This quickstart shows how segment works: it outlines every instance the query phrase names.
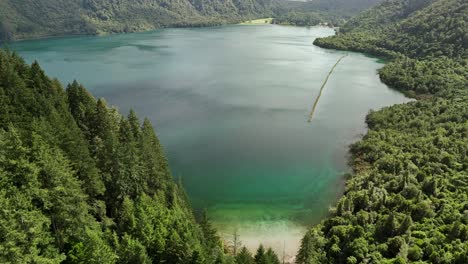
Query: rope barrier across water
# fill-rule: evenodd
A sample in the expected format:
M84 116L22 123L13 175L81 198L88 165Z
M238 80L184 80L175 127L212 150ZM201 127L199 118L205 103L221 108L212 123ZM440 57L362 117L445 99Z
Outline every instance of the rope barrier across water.
M323 83L321 87L318 95L314 103L311 111L309 115L308 121L309 123L311 122L315 111L325 86L330 76L333 72L336 67L340 62L341 60L347 56L349 55L347 54L338 59L338 60L335 64L331 69Z

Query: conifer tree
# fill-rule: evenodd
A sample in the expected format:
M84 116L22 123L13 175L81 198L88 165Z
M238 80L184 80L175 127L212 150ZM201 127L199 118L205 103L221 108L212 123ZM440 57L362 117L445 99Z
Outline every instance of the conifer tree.
M267 260L265 249L263 245L261 243L257 250L255 255L254 258L256 264L268 264L268 258Z
M239 264L255 264L255 261L252 255L245 246L241 248L239 252L235 257L236 263Z

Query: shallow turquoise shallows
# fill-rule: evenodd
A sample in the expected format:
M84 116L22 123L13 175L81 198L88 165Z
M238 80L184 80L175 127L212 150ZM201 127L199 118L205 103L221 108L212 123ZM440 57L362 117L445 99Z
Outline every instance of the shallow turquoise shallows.
M294 255L306 227L320 221L342 192L348 145L365 133L365 115L369 110L407 101L402 95L388 88L379 81L376 70L383 66L377 59L353 53L342 60L331 76L324 90L311 123L307 122L309 113L320 88L327 74L344 52L322 49L312 45L314 38L332 35L334 30L323 27L304 28L267 25L263 26L231 26L195 29L165 29L152 32L98 37L75 37L19 42L10 46L29 61L38 60L48 74L66 83L77 79L98 97L102 97L125 113L132 107L140 116L147 116L152 120L168 155L174 176L181 179L195 208L207 208L220 232L227 238L237 229L243 244L253 248L261 242L289 255Z

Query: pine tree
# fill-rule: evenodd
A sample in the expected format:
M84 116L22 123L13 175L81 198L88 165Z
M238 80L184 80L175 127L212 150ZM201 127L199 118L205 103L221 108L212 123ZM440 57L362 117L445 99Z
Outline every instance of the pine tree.
M411 227L413 223L412 219L410 215L406 215L399 227L398 233L401 234L405 234L409 232Z
M130 125L135 141L137 141L140 139L141 131L140 122L134 110L132 109L131 109L128 115L127 119Z
M122 240L118 247L118 252L119 258L117 263L122 264L134 263L135 264L151 264L152 262L150 258L147 254L146 249L139 241L126 234L122 238Z
M239 252L235 257L236 263L239 264L255 264L255 261L252 255L245 246L241 248Z
M140 167L139 155L137 147L137 143L134 137L131 126L128 120L122 119L120 122L119 137L119 143L117 148L118 170L116 177L114 179L116 188L115 199L121 201L124 196L128 196L134 199L144 191L144 183L145 179L142 175L142 171Z
M296 263L301 264L316 263L320 263L325 262L326 258L325 257L325 253L323 249L325 243L325 239L319 234L318 234L316 230L309 230L302 239L300 248L296 257Z
M34 135L31 156L39 171L39 175L38 179L42 192L39 198L42 202L41 208L45 214L49 216L51 220L51 229L56 241L57 246L61 251L69 244L79 240L84 235L86 227L97 229L98 227L97 223L89 213L89 207L87 203L87 197L83 192L81 188L80 183L75 177L68 161L59 149L53 148L47 145L38 135Z
M38 208L34 205L34 201L41 197L43 193L40 187L39 176L39 170L35 164L29 161L29 157L30 150L24 146L15 127L10 126L8 132L0 131L0 234L2 234L2 239L0 239L0 262L5 263L59 263L64 259L64 255L60 254L54 243L54 239L49 230L51 223L50 219Z
M106 242L102 237L99 232L87 229L84 237L82 241L76 243L67 254L66 264L80 264L84 263L95 264L113 264L117 262L118 257L114 251Z
M265 255L266 261L266 263L271 264L280 264L280 261L277 255L272 249L273 248L268 248L268 249Z
M172 179L169 169L168 163L165 157L159 141L149 120L145 119L143 123L140 141L141 157L141 165L145 179L146 187L145 191L149 194L154 194L158 190L165 190L169 187L168 184Z
M384 237L392 237L396 234L398 225L398 223L394 213L390 213L385 220L381 228L381 233L383 236Z
M75 80L73 83L68 85L66 91L67 95L67 99L70 111L78 126L81 130L89 142L93 141L92 140L91 122L96 110L96 101L92 95L81 85Z
M268 260L265 253L265 249L263 245L261 243L257 250L255 255L254 258L256 264L268 264Z
M208 216L207 209L203 210L202 215L200 219L199 224L203 233L204 238L206 247L209 251L208 253L210 257L210 258L215 259L222 255L222 247L221 240L217 233L216 229L212 226L211 222Z

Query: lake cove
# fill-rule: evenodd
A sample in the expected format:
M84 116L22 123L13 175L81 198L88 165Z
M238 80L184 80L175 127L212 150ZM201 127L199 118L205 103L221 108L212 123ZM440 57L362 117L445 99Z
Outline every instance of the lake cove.
M165 29L152 32L96 37L76 37L18 42L10 46L29 61L38 60L48 74L52 74L65 84L77 79L97 97L102 97L125 113L132 107L140 116L147 116L154 124L167 153L174 177L181 180L194 207L199 210L206 207L219 232L229 241L236 229L242 244L254 249L261 242L276 249L281 258L283 250L287 256L295 255L301 239L307 227L319 223L343 192L343 173L349 170L346 166L347 147L366 131L365 116L369 110L408 101L403 95L390 89L380 82L376 70L383 66L378 60L361 54L351 53L337 65L327 82L314 113L313 121L308 123L308 116L325 78L340 57L347 53L322 49L311 44L315 38L334 34L333 29L322 27L302 28L272 25L248 26L237 25L211 28L183 29Z

